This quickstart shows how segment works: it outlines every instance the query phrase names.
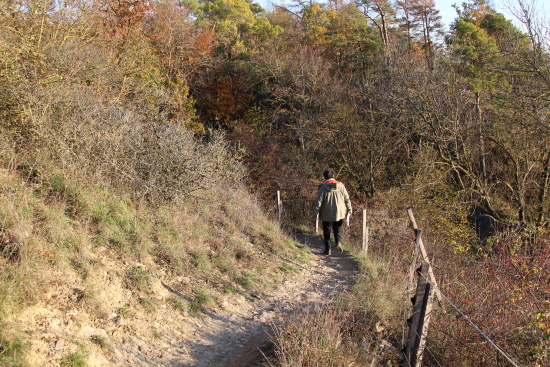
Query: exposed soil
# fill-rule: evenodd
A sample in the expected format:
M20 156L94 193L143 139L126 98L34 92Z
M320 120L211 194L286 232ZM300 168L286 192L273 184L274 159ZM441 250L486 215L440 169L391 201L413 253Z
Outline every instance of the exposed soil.
M60 287L47 296L47 302L24 310L17 321L26 327L24 331L32 342L29 351L29 360L33 366L59 366L60 360L81 350L82 340L93 341L85 345L87 366L163 366L230 367L257 366L262 363L262 348L269 344L274 328L282 328L286 322L306 311L314 312L351 285L356 271L353 259L347 254L334 254L330 257L322 255L321 240L300 236L297 240L309 246L314 254L314 259L308 267L287 261L300 272L282 283L267 296L257 298L252 302L237 294L229 294L215 311L206 311L193 316L166 303L169 298L174 299L174 295L182 296L174 289L177 282L185 282L185 279L173 279L171 285L159 274L154 294L155 311L125 315L120 312L93 318L93 311L85 312L70 308L64 309L58 299L80 296L68 287ZM97 298L124 305L124 298L132 296L130 291L119 295L121 287L115 277L110 277L108 270L96 275L102 289L98 291ZM98 302L96 313L101 314L102 305Z
M309 246L316 256L310 267L304 267L294 264L302 270L295 280L286 281L269 296L254 303L252 309L238 308L229 308L217 315L210 315L202 320L203 324L197 331L197 341L189 352L190 360L177 366L195 366L199 367L214 366L238 367L259 365L263 361L261 348L269 343L274 326L279 328L294 317L298 317L304 312L314 312L351 285L355 271L355 264L351 256L344 254L334 254L329 257L322 255L322 242L314 238L300 237L299 241Z

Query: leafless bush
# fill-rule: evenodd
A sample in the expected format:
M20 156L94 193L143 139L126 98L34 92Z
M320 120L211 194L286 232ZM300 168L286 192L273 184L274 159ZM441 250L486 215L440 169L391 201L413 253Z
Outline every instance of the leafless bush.
M548 255L549 243L547 230L540 229L529 235L525 232L503 232L492 237L485 249L476 256L470 253L455 254L455 262L446 262L440 271L447 275L448 279L443 286L443 292L492 340L519 365L547 365L550 344L547 336L548 324L543 321L548 314L545 305L549 295L548 274L550 267ZM462 318L452 310L434 318L432 337L431 343L439 360L452 360L459 357L471 365L483 364L489 366L502 364L504 357L492 347Z
M90 101L90 98L83 89L76 89L72 99L50 105L51 113L37 117L34 123L37 133L51 157L58 162L61 169L104 184L112 185L132 195L134 200L144 199L159 206L162 202L180 202L187 197L205 198L208 193L224 184L230 185L244 174L244 169L234 152L226 143L222 133L213 133L206 139L200 140L184 127L175 123L159 122L150 122L143 119L141 114L130 108L126 109L117 105L105 106L102 102Z

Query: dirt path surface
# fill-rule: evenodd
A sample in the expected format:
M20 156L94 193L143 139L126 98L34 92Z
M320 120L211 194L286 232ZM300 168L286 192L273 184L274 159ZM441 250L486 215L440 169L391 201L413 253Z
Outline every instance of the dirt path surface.
M321 241L301 236L296 239L310 247L315 256L310 266L304 267L296 264L292 264L301 270L299 275L295 280L283 282L273 293L264 299L260 299L246 307L228 307L215 315L209 314L196 322L193 335L189 335L191 342L187 347L185 356L172 366L219 367L235 367L254 366L260 363L262 355L259 349L269 341L274 325L283 325L285 321L304 311L311 310L329 301L351 286L356 269L353 259L347 254L334 254L329 257L322 255Z
M84 358L87 367L133 366L192 367L235 367L258 366L262 355L260 348L269 342L274 325L280 327L303 311L315 311L319 306L333 299L352 284L356 270L354 260L348 254L335 254L330 257L322 255L322 241L298 235L296 240L308 246L315 256L307 267L282 258L299 271L282 283L267 296L250 301L239 294L227 294L216 309L191 316L186 309L176 307L169 301L185 297L170 287L183 287L191 281L183 277L175 278L159 273L147 294L147 299L139 298L140 307L130 307L139 295L123 286L121 277L114 275L122 271L119 263L104 255L107 249L97 249L91 256L95 256L94 280L96 285L94 289L96 302L87 304L80 300L85 291L75 278L62 274L52 278L50 289L42 302L23 309L17 320L29 341L28 360L31 366L58 367L65 358ZM63 283L57 279L68 279Z

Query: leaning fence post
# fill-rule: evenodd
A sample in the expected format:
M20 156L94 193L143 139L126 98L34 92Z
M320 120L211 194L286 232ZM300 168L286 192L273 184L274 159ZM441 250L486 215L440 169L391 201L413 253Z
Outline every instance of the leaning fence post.
M362 250L365 255L366 255L368 251L369 231L367 224L366 213L366 209L363 209L362 222Z
M413 299L413 313L408 321L410 327L408 341L404 351L405 362L406 366L415 367L421 366L427 335L427 331L431 314L433 298L433 288L431 284L428 280L428 276L430 265L426 262L422 262L421 266L418 270L419 277L417 286L416 293Z
M282 216L282 203L280 195L280 190L278 190L277 193L278 212L278 218L279 222L281 222Z
M421 238L422 229L418 229L416 232L415 245L411 263L408 276L407 292L411 294L414 292L414 275L420 261L419 258L419 242Z
M439 289L434 275L430 265L429 270L429 279L434 284L435 292L440 302L444 300ZM417 243L419 247L423 260L429 264L430 264L429 258L428 256L421 237L417 235ZM419 230L413 213L412 208L408 208L407 211L413 228L416 234Z

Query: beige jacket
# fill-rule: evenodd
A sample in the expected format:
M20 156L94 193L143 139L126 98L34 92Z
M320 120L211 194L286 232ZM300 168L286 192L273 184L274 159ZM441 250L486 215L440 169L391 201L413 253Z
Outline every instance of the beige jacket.
M352 208L348 193L344 185L344 184L333 179L329 179L319 186L315 210L315 219L319 214L319 220L327 222L333 222L345 219L347 215L352 213Z

